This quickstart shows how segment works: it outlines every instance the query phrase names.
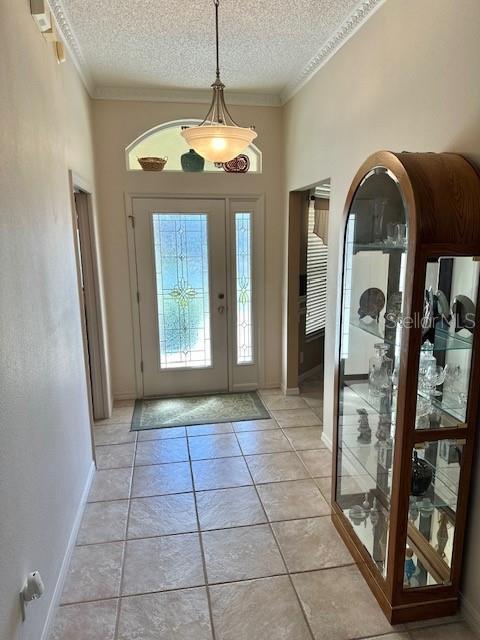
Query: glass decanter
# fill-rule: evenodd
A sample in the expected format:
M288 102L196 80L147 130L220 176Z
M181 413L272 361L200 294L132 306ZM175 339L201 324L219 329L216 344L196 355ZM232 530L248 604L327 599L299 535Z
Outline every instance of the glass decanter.
M371 395L377 397L391 392L393 368L393 362L391 358L386 355L390 347L383 343L378 343L374 345L375 355L370 358L369 363L369 391Z

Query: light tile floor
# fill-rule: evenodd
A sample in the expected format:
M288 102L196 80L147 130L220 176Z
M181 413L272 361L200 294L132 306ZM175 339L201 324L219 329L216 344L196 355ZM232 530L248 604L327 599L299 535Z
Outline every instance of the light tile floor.
M95 426L98 469L86 509L50 640L347 640L382 637L386 640L474 639L472 632L456 617L447 624L392 627L388 624L332 524L330 506L331 454L322 442L322 397L318 378L303 384L301 397L290 398L270 390L261 394L275 419L130 433L131 402L117 406L111 419Z

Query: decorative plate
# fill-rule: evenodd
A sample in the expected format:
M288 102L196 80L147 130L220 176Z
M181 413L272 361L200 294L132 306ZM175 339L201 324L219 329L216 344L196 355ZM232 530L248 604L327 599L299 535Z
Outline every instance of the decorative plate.
M246 173L249 169L250 165L250 161L248 156L244 154L240 154L231 160L222 164L225 172L234 173Z
M360 299L358 313L360 320L367 316L377 319L379 318L380 312L383 308L385 304L385 297L382 291L377 288L369 288L362 293Z

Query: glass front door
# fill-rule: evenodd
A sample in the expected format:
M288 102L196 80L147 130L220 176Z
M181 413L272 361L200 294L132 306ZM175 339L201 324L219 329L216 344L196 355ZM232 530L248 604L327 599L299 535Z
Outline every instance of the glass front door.
M136 255L139 296L141 343L143 367L144 396L197 393L228 390L227 293L225 201L219 200L166 200L145 198L134 201Z

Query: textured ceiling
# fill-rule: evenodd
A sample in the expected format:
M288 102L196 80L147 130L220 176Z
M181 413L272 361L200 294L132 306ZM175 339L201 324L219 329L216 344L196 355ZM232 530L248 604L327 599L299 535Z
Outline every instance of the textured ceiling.
M61 6L78 45L84 68L96 87L119 87L133 89L205 89L214 79L215 60L214 37L214 10L212 0L86 0L53 0ZM229 90L281 94L288 85L299 78L309 62L338 32L355 10L377 2L355 0L220 0L220 56L222 77Z

